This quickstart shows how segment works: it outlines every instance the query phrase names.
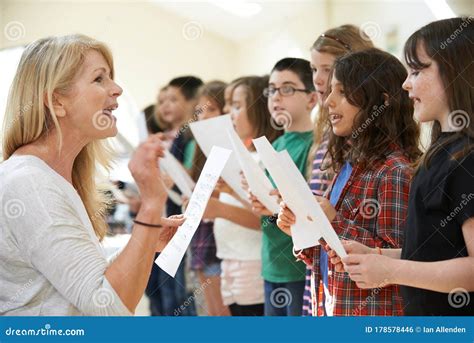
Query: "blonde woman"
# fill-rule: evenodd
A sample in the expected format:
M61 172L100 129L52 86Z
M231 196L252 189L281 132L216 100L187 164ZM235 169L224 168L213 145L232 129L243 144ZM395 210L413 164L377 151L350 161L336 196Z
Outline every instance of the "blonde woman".
M159 134L152 136L137 149L129 165L141 193L142 203L130 241L120 253L107 260L100 243L107 228L102 216L107 205L95 183L94 174L98 164L107 168L110 151L103 139L117 135L116 120L112 113L123 90L114 82L114 71L111 53L103 43L81 35L41 39L29 45L23 54L9 94L3 136L3 161L0 165L0 236L0 314L17 315L132 315L143 294L156 252L161 250L182 222L184 218L161 218L166 199L157 162L163 151Z

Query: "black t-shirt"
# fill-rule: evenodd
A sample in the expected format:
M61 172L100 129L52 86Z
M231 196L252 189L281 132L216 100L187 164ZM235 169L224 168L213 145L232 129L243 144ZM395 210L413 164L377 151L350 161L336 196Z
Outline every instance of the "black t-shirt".
M462 231L462 226L465 221L474 216L474 151L457 160L452 159L453 154L459 151L468 145L474 143L471 138L465 137L454 141L443 148L434 155L428 169L421 167L412 182L410 193L408 213L406 224L405 237L401 258L406 260L421 261L425 262L446 260L468 256L467 250ZM465 290L450 294L403 286L402 293L405 304L404 315L474 315L474 292L469 293ZM450 137L454 133L443 133L435 144L439 144Z

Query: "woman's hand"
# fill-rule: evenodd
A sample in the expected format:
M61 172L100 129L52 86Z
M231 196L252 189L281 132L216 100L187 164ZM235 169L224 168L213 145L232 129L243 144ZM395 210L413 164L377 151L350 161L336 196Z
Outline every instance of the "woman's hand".
M391 283L390 279L393 274L397 272L395 264L397 260L391 258L386 256L375 254L352 254L341 259L345 266L345 270L349 275L349 276L356 284L360 288L378 288L387 286Z
M350 240L342 240L341 242L345 250L349 254L377 254L376 250L372 248L366 246L356 241ZM335 265L335 270L338 272L344 272L346 271L340 257L337 254L329 245L325 246L331 263Z
M163 182L161 181L162 177L158 164L158 159L164 156L164 150L162 144L162 134L156 134L150 136L145 142L141 144L134 153L128 165L130 171L140 191L140 195L143 203L154 205L158 207L163 206L167 198L166 190Z
M156 248L156 252L161 252L169 242L177 231L178 227L184 223L185 219L183 214L178 215L174 215L167 218L161 218L161 222L164 227L157 230L161 230Z
M336 209L332 206L330 202L327 198L319 196L315 196L316 199L319 204L323 210L327 217L330 222L335 218L337 213Z
M285 233L290 236L291 236L291 226L295 224L296 220L296 218L292 211L289 208L284 202L280 202L280 211L278 215L277 226Z

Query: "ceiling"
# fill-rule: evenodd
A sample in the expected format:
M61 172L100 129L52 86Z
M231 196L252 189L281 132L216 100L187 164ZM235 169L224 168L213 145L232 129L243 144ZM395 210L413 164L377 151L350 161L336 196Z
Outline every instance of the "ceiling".
M257 32L262 31L273 25L284 25L285 21L294 19L300 13L306 10L313 9L316 4L325 2L321 0L271 1L197 1L190 0L186 1L164 1L158 0L152 2L157 6L202 26L202 30L213 32L233 41L237 41L248 38ZM261 7L260 12L252 16L244 17L233 14L220 7L226 5L226 3L232 3L238 9L245 10L245 5L256 5Z
M439 2L444 0L260 0L254 1L248 0L129 0L0 0L0 12L2 7L9 3L20 3L39 2L52 3L56 2L83 3L128 3L150 3L165 11L176 15L190 22L202 32L210 31L223 37L237 42L250 37L261 31L268 30L269 26L285 25L289 20L297 20L298 14L321 9L329 13L332 4L339 3L357 6L366 5L372 2L383 2L400 3L401 7L405 3ZM456 14L474 14L474 0L446 0L448 4ZM252 16L240 16L232 13L225 9L227 7L244 12L252 11L256 7L260 7L260 11Z
M385 2L398 3L402 6L407 3L424 3L425 0L276 0L253 1L249 0L212 0L208 1L196 0L166 0L152 0L151 3L167 11L184 18L204 32L208 30L234 41L246 39L258 32L266 30L270 26L283 25L290 20L297 20L298 14L320 8L325 11L330 11L331 4L340 3L357 6L366 5L372 2ZM474 0L447 0L446 2L456 14L474 14ZM231 13L222 8L230 5L244 11L247 5L250 12L253 6L261 6L260 12L252 16L242 17ZM444 0L426 0L431 2L441 2Z

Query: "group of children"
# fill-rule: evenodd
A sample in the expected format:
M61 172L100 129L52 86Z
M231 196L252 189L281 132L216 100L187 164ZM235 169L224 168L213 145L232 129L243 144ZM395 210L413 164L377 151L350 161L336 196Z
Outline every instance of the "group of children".
M190 122L207 119L230 113L237 134L257 161L258 157L251 140L265 135L277 151L286 150L302 174L307 176L309 185L349 255L341 259L324 241L314 242L314 247L298 251L293 250L291 227L297 218L283 201L279 213L272 213L248 190L248 199L241 199L225 182L220 181L210 200L190 247L190 268L195 271L203 291L208 315L269 316L446 315L474 315L474 69L474 29L471 17L459 17L430 23L411 35L405 45L404 54L408 69L393 55L375 48L369 38L357 26L345 25L328 30L318 36L311 49L311 61L290 57L279 60L266 76L241 77L227 84L219 81L204 83L196 77L188 76L175 79L160 91L155 111L158 127L169 139L169 151L188 169L192 178L196 181L205 162L205 156L194 140L188 127ZM153 314L176 315L176 310L185 300L185 259L174 280L154 265L147 290ZM433 122L431 143L424 152L420 147L420 123ZM181 213L183 208L169 199L166 216ZM453 300L461 294L469 300L461 304ZM318 114L313 122L311 115L314 111ZM278 196L276 188L271 194Z

